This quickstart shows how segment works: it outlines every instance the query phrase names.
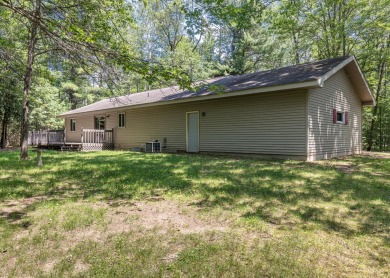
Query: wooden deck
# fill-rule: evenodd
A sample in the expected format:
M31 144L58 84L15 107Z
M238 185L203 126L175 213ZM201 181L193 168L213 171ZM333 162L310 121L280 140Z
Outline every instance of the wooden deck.
M66 139L66 134L65 130L50 130L30 131L28 140L29 145L47 149L54 149L64 151L90 151L109 150L114 149L113 130L82 129L81 135L80 142L68 142Z
M114 149L113 134L113 130L106 130L86 129L82 129L81 138L82 150L86 151L103 150L107 150Z

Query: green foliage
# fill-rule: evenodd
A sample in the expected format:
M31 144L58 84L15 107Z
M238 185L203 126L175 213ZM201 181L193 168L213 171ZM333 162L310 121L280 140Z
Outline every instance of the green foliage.
M204 70L206 68L203 61L202 62L201 56L198 51L194 50L194 45L186 39L184 37L178 44L174 52L169 52L166 56L161 58L160 62L162 65L166 65L172 67L181 67L184 71L188 73L191 79L196 80L203 80L209 78L208 72Z
M19 30L21 23L14 20L11 13L7 10L0 9L0 39L0 148L19 143L19 135L20 127L19 123L21 116L21 106L22 100L20 92L22 91L22 77L21 72L24 66L22 59L24 55L20 41L25 36L25 32Z
M50 80L43 78L35 78L31 99L31 129L37 130L42 129L59 129L64 128L64 124L62 119L56 117L56 116L68 110L69 106L58 97L59 93L59 89L51 84Z
M378 0L373 2L367 1L338 0L316 1L286 1L272 5L267 12L267 20L270 30L274 31L278 36L277 40L284 42L290 54L289 60L296 63L314 59L322 59L348 55L355 55L367 80L374 97L381 108L371 108L365 109L363 126L365 147L377 150L390 150L386 137L390 116L387 111L389 94L388 89L389 77L390 47L390 32L388 26L388 16L390 9L387 1ZM385 70L381 76L382 64ZM382 114L378 115L380 110Z

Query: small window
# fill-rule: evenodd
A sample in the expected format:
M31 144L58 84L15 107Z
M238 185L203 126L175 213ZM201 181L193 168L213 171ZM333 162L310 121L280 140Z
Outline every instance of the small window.
M70 119L70 131L74 132L75 130L76 132L76 119Z
M336 124L343 124L348 125L348 112L346 111L339 111L335 109L333 109L333 123Z
M119 113L118 119L119 123L118 121L118 125L121 129L121 127L125 127L125 113Z
M343 112L337 112L337 123L345 123L345 113Z

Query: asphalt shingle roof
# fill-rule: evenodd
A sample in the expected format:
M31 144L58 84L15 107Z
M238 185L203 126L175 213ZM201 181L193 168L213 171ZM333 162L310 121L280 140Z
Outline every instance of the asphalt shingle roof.
M317 80L349 57L339 57L330 59L312 62L270 70L241 75L221 77L206 80L205 83L224 87L225 93L250 89L269 87L273 86L297 83ZM216 94L216 91L209 91L204 86L195 92L184 90L180 90L178 86L168 87L169 88L158 89L111 98L105 99L97 102L62 114L61 116L109 109L114 108L161 102L198 97Z

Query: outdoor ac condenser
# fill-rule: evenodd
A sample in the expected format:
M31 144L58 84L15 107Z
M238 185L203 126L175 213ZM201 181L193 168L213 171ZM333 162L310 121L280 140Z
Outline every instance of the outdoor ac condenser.
M161 143L159 142L146 142L145 145L145 152L148 153L156 153L161 152Z

